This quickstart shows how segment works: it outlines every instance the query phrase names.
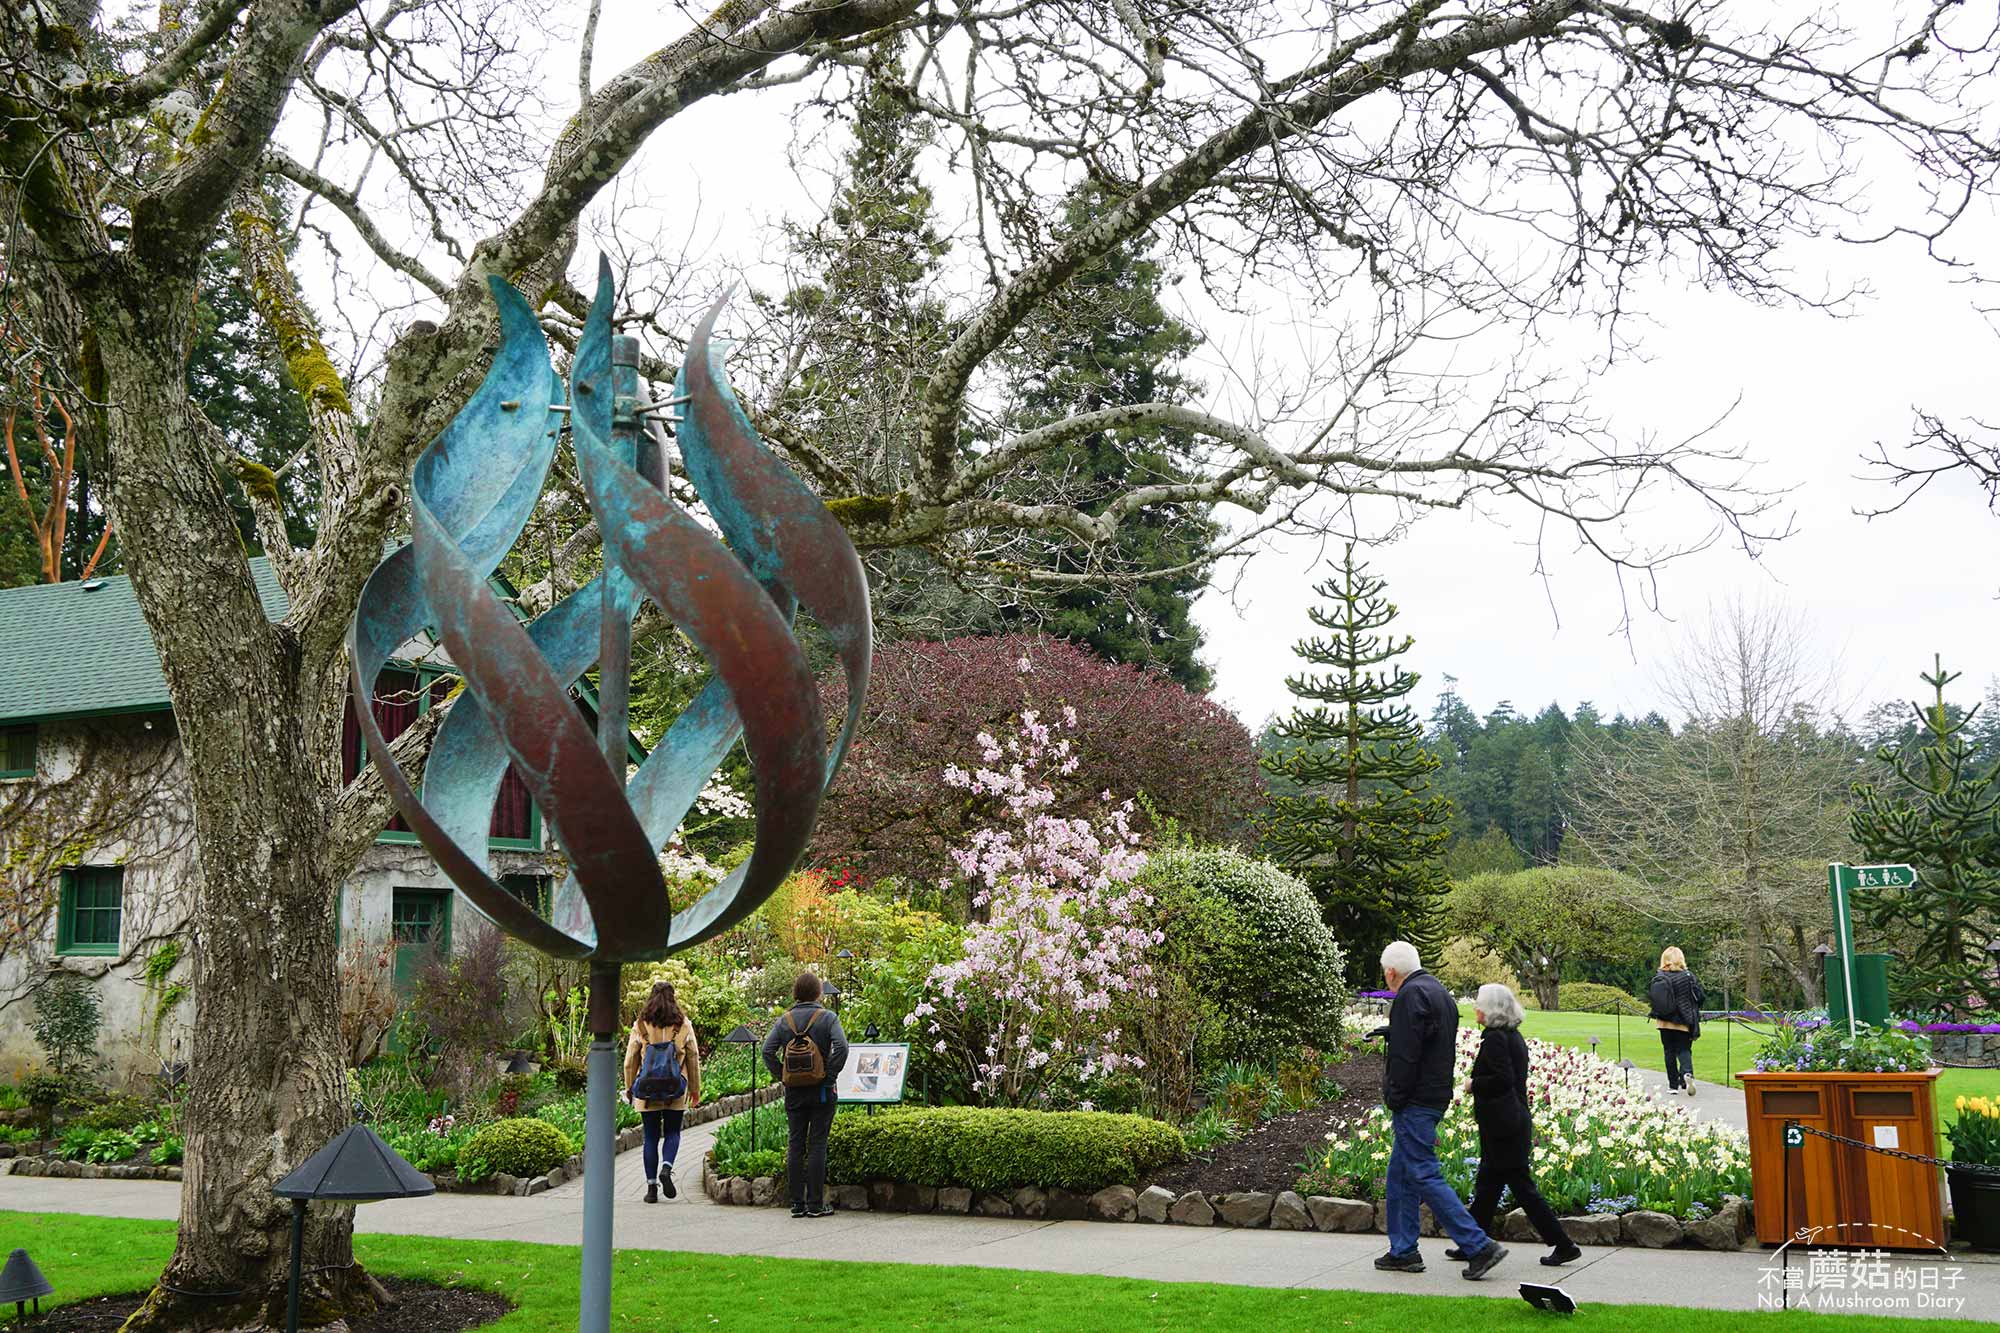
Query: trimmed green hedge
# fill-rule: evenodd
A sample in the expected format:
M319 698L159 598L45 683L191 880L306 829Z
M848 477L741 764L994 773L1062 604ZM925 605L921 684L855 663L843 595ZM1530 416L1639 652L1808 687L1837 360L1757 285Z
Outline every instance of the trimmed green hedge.
M940 1187L953 1186L996 1191L1032 1186L1089 1193L1114 1184L1133 1184L1157 1168L1186 1155L1183 1139L1175 1128L1146 1117L1095 1112L1049 1112L1001 1108L943 1107L895 1110L873 1115L846 1112L836 1117L829 1138L828 1179L835 1183L858 1184L877 1179Z
M567 1136L553 1124L539 1118L514 1118L497 1121L482 1128L467 1141L458 1153L458 1173L469 1184L499 1173L522 1177L540 1176L570 1156L574 1150Z
M1560 1010L1569 1012L1620 1013L1631 1016L1646 1017L1650 1015L1650 1006L1624 991L1610 985L1590 982L1561 982L1558 988L1558 1001Z

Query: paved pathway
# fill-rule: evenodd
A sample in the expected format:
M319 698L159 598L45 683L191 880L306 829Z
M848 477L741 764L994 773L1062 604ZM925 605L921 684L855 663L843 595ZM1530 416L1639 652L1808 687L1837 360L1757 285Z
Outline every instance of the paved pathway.
M718 1207L699 1191L700 1164L717 1126L707 1124L686 1134L678 1164L679 1199L650 1207L643 1204L644 1179L638 1151L620 1154L614 1239L619 1248L763 1255L990 1267L1119 1276L1151 1281L1202 1281L1262 1286L1481 1295L1516 1300L1519 1281L1556 1281L1580 1303L1651 1303L1749 1311L1777 1295L1774 1256L1760 1249L1731 1254L1592 1247L1566 1270L1538 1266L1539 1247L1520 1245L1488 1282L1466 1283L1443 1257L1443 1240L1423 1243L1430 1269L1422 1276L1382 1274L1370 1266L1385 1244L1381 1237L1146 1225L859 1213L795 1222L780 1208ZM363 1205L358 1225L369 1232L577 1244L582 1224L582 1182L573 1182L529 1199L455 1195ZM170 1183L0 1178L0 1209L174 1219L179 1189ZM1891 1259L1890 1267L1934 1274L1932 1296L1965 1302L1919 1310L1885 1303L1915 1300L1912 1290L1818 1290L1814 1298L1870 1301L1848 1308L1893 1313L1984 1316L2000 1305L2000 1256L1960 1256L1951 1260Z
M1748 1125L1745 1093L1740 1089L1693 1079L1695 1096L1669 1093L1665 1072L1641 1068L1629 1071L1633 1086L1642 1086L1652 1093L1654 1099L1665 1104L1682 1108L1698 1119L1720 1121L1746 1131Z

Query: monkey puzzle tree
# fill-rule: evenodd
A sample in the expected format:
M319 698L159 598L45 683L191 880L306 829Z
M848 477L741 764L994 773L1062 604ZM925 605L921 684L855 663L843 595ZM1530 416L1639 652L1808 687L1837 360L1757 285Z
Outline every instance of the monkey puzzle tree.
M2000 934L2000 760L1979 760L1968 737L1979 706L1961 715L1948 707L1944 691L1960 674L1945 672L1940 657L1922 679L1933 691L1928 704L1911 703L1922 730L1915 754L1887 745L1878 753L1891 778L1855 784L1851 831L1863 856L1873 861L1910 864L1918 869L1917 883L1909 888L1872 889L1855 897L1853 906L1867 924L1909 941L1891 972L1891 999L1900 1008L1915 1011L1942 1009L1958 1014L2000 1010L2000 982L1989 946Z
M1287 688L1303 703L1272 729L1277 751L1262 760L1268 771L1287 780L1289 790L1273 797L1260 831L1273 858L1309 884L1357 976L1364 976L1388 941L1403 937L1430 953L1441 943L1439 910L1449 885L1440 860L1449 833L1450 801L1429 788L1440 761L1423 744L1423 728L1404 700L1420 679L1395 663L1415 642L1388 632L1398 610L1384 595L1385 581L1367 572L1349 543L1336 577L1315 587L1326 603L1308 615L1330 637L1301 639L1294 651L1304 662L1322 672L1288 677Z

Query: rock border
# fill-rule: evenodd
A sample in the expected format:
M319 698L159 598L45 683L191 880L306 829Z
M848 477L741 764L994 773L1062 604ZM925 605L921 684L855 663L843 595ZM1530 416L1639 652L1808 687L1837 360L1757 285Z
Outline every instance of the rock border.
M1178 1194L1155 1185L1142 1191L1118 1184L1087 1195L1057 1188L993 1192L877 1180L865 1185L828 1185L829 1202L838 1210L969 1215L1047 1220L1081 1220L1344 1233L1386 1233L1386 1204L1326 1196L1302 1196L1293 1191L1205 1194L1199 1190ZM1750 1201L1730 1194L1712 1217L1685 1222L1664 1213L1642 1210L1561 1218L1564 1227L1578 1245L1660 1248L1683 1246L1712 1250L1740 1250L1754 1238ZM711 1152L703 1161L702 1189L716 1204L761 1206L786 1203L776 1179L717 1176ZM1536 1243L1540 1237L1518 1207L1496 1219L1501 1240ZM1427 1205L1419 1209L1422 1235L1436 1237L1441 1233Z
M0 1174L50 1178L181 1181L182 1167L135 1164L100 1165L47 1156L17 1156L0 1162ZM438 1192L523 1197L539 1194L583 1175L585 1158L579 1152L542 1175L526 1178L499 1173L475 1184L460 1184L453 1175L428 1176ZM750 1109L752 1094L743 1092L691 1109L684 1121L684 1130L735 1115ZM642 1127L620 1128L616 1138L616 1152L621 1154L643 1145ZM782 1095L783 1086L776 1083L759 1088L754 1095L760 1106Z

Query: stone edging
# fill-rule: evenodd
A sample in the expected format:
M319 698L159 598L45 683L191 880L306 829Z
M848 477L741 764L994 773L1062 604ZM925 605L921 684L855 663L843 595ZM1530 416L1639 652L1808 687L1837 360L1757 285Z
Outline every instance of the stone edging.
M830 1185L829 1200L839 1210L953 1214L1052 1220L1085 1220L1355 1233L1386 1232L1386 1205L1324 1196L1302 1197L1293 1191L1210 1194L1195 1191L1177 1195L1156 1185L1139 1192L1128 1186L1112 1186L1087 1196L1066 1190L1027 1187L1007 1193L874 1180L868 1185ZM1714 1216L1689 1223L1652 1210L1562 1218L1563 1226L1579 1245L1622 1245L1663 1248L1684 1244L1711 1250L1740 1250L1753 1234L1749 1201L1731 1195ZM717 1204L766 1205L786 1202L774 1177L717 1177L711 1153L703 1162L702 1188ZM1498 1219L1502 1240L1533 1243L1540 1238L1521 1210L1514 1208ZM1420 1210L1423 1235L1441 1234L1427 1205Z
M133 1164L100 1165L44 1156L19 1156L0 1162L0 1173L28 1177L181 1181L182 1167ZM440 1193L465 1193L521 1197L535 1195L583 1175L584 1157L578 1153L539 1177L521 1178L501 1173L473 1185L460 1185L453 1176L430 1176ZM691 1128L749 1110L752 1095L744 1092L693 1108L684 1119L684 1128ZM642 1129L636 1126L619 1130L615 1146L619 1154L642 1146ZM759 1088L754 1096L761 1106L782 1094L782 1085L774 1084Z

